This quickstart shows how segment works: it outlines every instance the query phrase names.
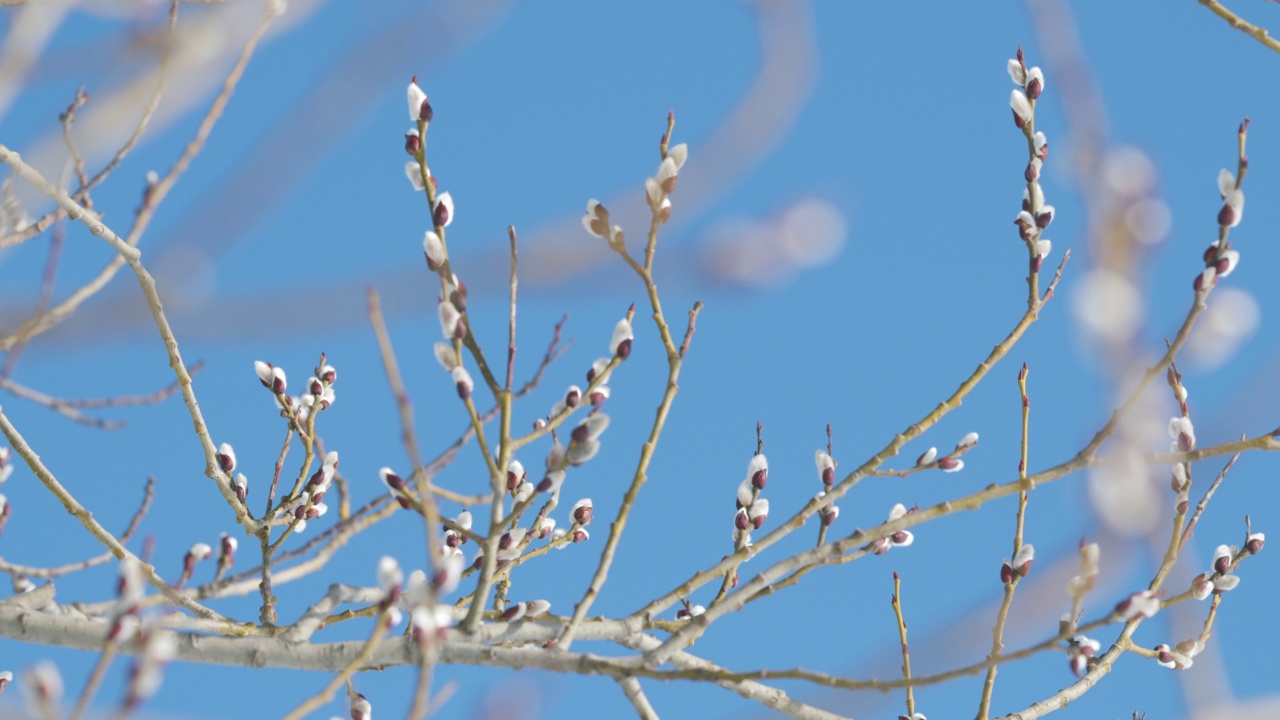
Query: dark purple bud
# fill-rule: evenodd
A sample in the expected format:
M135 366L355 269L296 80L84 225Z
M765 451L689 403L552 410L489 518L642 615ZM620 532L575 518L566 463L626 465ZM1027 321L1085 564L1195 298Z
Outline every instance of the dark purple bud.
M1043 86L1039 78L1032 78L1026 88L1026 93L1029 99L1034 100L1038 99L1042 93Z
M839 511L838 507L832 506L824 511L822 517L823 525L828 527L833 524L837 517L838 517Z
M1265 537L1262 533L1258 533L1249 536L1245 546L1250 554L1258 554L1263 549L1265 542Z
M950 470L956 468L960 462L958 459L948 455L938 459L937 462L937 467L943 470Z
M1232 559L1230 554L1223 554L1216 558L1213 565L1215 571L1220 575L1226 575L1230 573Z
M620 359L625 360L629 357L632 347L632 339L628 338L620 342L617 347L616 354Z

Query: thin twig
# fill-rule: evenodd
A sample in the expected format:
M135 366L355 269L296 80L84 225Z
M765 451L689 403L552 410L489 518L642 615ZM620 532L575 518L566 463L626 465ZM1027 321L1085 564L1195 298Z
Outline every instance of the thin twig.
M417 443L413 417L412 404L404 385L382 312L380 298L376 290L370 288L368 292L369 313L388 380L399 409L402 432L402 440L412 463L414 481L425 490L416 499L421 503L425 537L430 560L433 564L440 555L440 543L436 530L439 525L439 513L431 488L431 478L426 472Z
M221 91L202 120L193 138L168 173L149 188L143 206L135 217L133 225L122 244L131 249L135 248L148 227L156 211L171 189L201 150L223 112L259 42L276 16L270 3L260 23L248 39L239 57L224 82ZM47 331L65 320L86 300L99 292L115 275L125 262L133 263L126 254L120 254L109 262L96 276L76 290L61 303L39 317L30 318L12 335L0 338L0 351L8 351L19 337L32 337ZM34 183L32 178L40 175L30 168L27 174L19 173L49 197L55 200L71 220L79 220L93 230L95 235L104 236L94 228L105 229L97 215L87 212L76 199L67 196L65 191L50 185ZM12 152L0 146L6 156Z
M893 574L894 582L894 591L891 600L899 636L901 652L903 662L902 667L903 676L906 683L905 692L906 716L910 718L915 715L915 704L911 679L910 653L907 638L907 630L901 605L901 580L899 574L895 570Z
M810 517L823 508L839 500L861 480L898 452L909 442L922 434L960 404L986 375L1011 349L1038 317L1039 312L1051 297L1071 254L1065 252L1054 278L1037 304L1026 311L1003 341L999 343L950 396L922 418L894 437L890 443L835 485L822 497L811 500L791 518L761 538L755 540L751 548L738 551L712 566L697 573L691 578L632 614L636 617L654 617L678 600L709 581L722 575L729 567L768 548L799 527ZM675 649L676 642L682 642L696 634L709 618L704 615L684 629L668 640L670 644L663 654ZM894 522L899 523L918 517L916 513Z
M177 0L171 3L157 72L157 85L132 134L116 152L110 161L94 176L72 194L72 198L78 202L85 202L91 189L104 181L119 165L141 138L160 102L165 86L173 42L173 34L177 18ZM40 234L63 215L63 208L55 208L23 229L0 238L0 250L26 241ZM9 0L0 0L0 4L20 4Z
M667 355L668 371L665 385L647 441L643 445L632 479L613 522L596 570L586 591L575 607L574 614L556 642L562 651L570 648L577 628L582 622L607 579L619 542L639 493L647 479L647 472L678 390L678 381L683 362L683 353L676 345L665 317L652 271L660 226L666 221L661 204L667 191L663 190L663 198L652 199L650 206L651 217L645 251L645 264L640 268L626 250L624 245L611 245L635 271L645 285L657 330ZM660 153L665 161L675 123L674 112L668 115L667 130L660 143ZM689 315L689 325L681 347L687 350L699 309L696 305Z
M284 720L299 720L331 700L333 695L371 657L377 649L385 632L386 609L384 608L375 616L374 631L356 656L315 695L305 700L285 717Z
M125 548L122 543L101 525L86 508L79 503L56 478L13 425L0 407L0 430L14 450L24 460L35 475L54 495L68 512L74 516L84 527L119 559L132 558L137 560L147 577L148 582L173 603L188 610L202 618L220 620L231 626L238 625L218 613L201 605L173 588L155 572L155 567L139 559Z
M1177 544L1177 549L1180 551L1190 539L1197 524L1212 497L1225 478L1228 472L1240 456L1240 452L1236 452L1229 460L1217 475L1198 503Z
M1017 558L1023 547L1025 516L1029 495L1028 489L1023 489L1019 493L1015 522L1015 530L1013 542L1013 554L1009 561L1009 578L1003 585L1003 596L992 632L992 649L987 658L999 657L1004 649L1003 636L1013 598L1022 576ZM1017 375L1021 409L1021 439L1018 469L1019 478L1026 486L1029 444L1029 396L1027 390L1028 367L1025 362ZM988 669L984 682L977 715L978 720L988 720L995 680L998 673L998 664L991 664Z
M62 576L100 565L115 559L115 555L110 551L78 562L47 568L16 565L0 560L0 571L15 575L20 575L30 578L55 579ZM154 496L155 477L148 477L144 487L144 494L141 502L124 531L119 538L121 545L127 544L136 532L149 509Z
M117 644L115 640L108 638L103 649L98 658L70 716L70 720L79 720L83 715L89 703L104 679L106 672L114 658Z
M1199 0L1199 2L1225 21L1232 27L1243 32L1261 43L1270 50L1280 52L1280 41L1270 35L1266 29L1252 24L1244 20L1238 15L1224 6L1216 0Z
M55 411L76 422L106 430L113 430L124 426L124 421L108 421L87 416L79 412L77 408L97 408L158 403L166 399L180 389L180 384L176 381L154 393L142 396L124 396L96 399L65 399L54 397L20 384L8 378L0 377L0 387L18 397L31 401ZM189 373L193 378L204 366L203 359L190 367Z
M506 379L503 388L509 392L512 387L516 346L517 298L518 277L517 272L517 235L514 226L508 226L508 231L510 243L510 257L509 306L510 310L509 323L509 336Z

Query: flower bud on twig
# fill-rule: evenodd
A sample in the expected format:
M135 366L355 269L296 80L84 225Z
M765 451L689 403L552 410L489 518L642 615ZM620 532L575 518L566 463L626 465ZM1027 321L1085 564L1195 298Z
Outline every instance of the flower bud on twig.
M623 317L616 325L611 338L610 345L610 352L620 358L624 360L629 357L634 337L630 321Z

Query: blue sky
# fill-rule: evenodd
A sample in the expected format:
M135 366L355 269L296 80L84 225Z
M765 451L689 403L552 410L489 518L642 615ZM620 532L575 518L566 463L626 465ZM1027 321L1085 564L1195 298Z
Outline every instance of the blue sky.
M1025 301L1025 254L1012 223L1024 184L1025 142L1010 120L1005 62L1020 44L1048 78L1036 118L1052 149L1041 181L1055 214L1052 263L1073 251L1058 295L1016 349L962 406L889 465L900 468L932 444L944 450L971 429L983 435L962 473L868 480L843 501L837 530L877 524L894 503L929 505L1017 476L1019 364L1030 364L1032 470L1062 462L1089 440L1130 385L1117 371L1160 350L1187 310L1201 252L1215 236L1217 170L1235 165L1235 125L1252 117L1247 215L1231 237L1244 259L1211 299L1232 303L1219 328L1240 334L1227 356L1182 362L1201 446L1274 429L1279 289L1267 272L1280 258L1268 235L1280 186L1279 58L1194 3L956 4L717 2L296 3L258 53L203 153L159 213L141 248L160 283L186 358L209 363L195 383L216 442L233 442L260 499L281 439L279 422L251 370L254 359L274 361L301 382L323 350L342 375L323 433L361 501L378 493L377 468L408 465L364 306L364 287L383 291L425 448L443 448L466 422L448 381L433 360L435 290L419 259L426 206L403 178L404 84L416 73L436 110L427 145L432 169L458 205L448 241L482 341L495 358L505 337L506 225L521 232L520 377L531 373L561 315L575 343L516 414L526 427L605 350L612 325L632 301L641 306L634 356L612 379L611 424L601 456L571 475L566 497L592 496L600 519L616 510L660 394L666 367L639 282L577 224L587 198L603 198L637 244L643 233L642 194L669 108L690 154L659 249L658 280L669 316L677 322L696 300L705 304L670 421L609 582L592 613L627 614L731 550L732 499L763 422L774 516L787 517L819 489L811 459L830 422L842 468L854 468L949 393L1016 322ZM813 573L803 584L716 624L694 649L731 668L804 666L850 677L896 677L899 661L888 596L900 571L917 672L938 671L985 655L1013 525L1012 500L920 527L912 548ZM149 474L158 478L158 498L143 530L157 539L157 565L176 576L184 550L234 526L212 487L180 403L109 412L130 426L113 434L78 427L42 408L4 396L5 411L57 474L110 528L124 525ZM1173 500L1160 470L1141 504L1101 519L1081 474L1036 490L1028 512L1028 537L1038 548L1037 570L1015 601L1010 648L1047 638L1067 603L1062 587L1080 537L1103 541L1103 579L1085 614L1093 618L1148 581ZM1243 585L1224 600L1209 652L1182 677L1131 655L1062 718L1187 717L1215 702L1256 701L1277 688L1267 660L1278 628L1265 613L1279 589L1271 552L1242 566ZM84 143L112 148L90 112L148 65L144 38L163 14L154 7L131 18L71 13L0 120L0 141L56 169L56 116L82 82L96 98L84 112ZM147 393L168 382L166 359L131 278L122 275L71 322L30 347L13 379L63 398ZM440 718L625 716L633 711L610 680L447 667L439 681L458 683ZM1126 341L1107 345L1080 318L1098 296L1086 280L1116 252L1084 213L1115 187L1142 186L1147 231L1165 217L1168 230L1135 254L1141 323ZM263 716L279 716L327 678L301 673L173 666L150 712L173 718L243 717L250 698ZM217 54L174 85L148 139L94 197L110 223L126 224L149 169L166 169L191 134L230 64ZM1172 587L1206 568L1215 545L1241 542L1245 513L1266 532L1278 517L1273 458L1244 456L1211 503ZM68 562L99 550L22 468L2 489L16 509L0 543L5 559L37 565ZM285 588L281 615L300 612L332 580L369 585L379 554L421 564L420 522L405 513L352 543L324 575ZM512 591L567 613L584 590L607 531L601 519L590 542L529 564ZM1049 654L1001 670L993 710L1015 711L1071 682L1064 655ZM664 717L767 716L759 707L717 688L645 682ZM48 243L43 239L0 257L0 304L6 324L33 304ZM895 717L902 695L845 694L784 683L797 697L858 718ZM58 287L65 294L110 257L101 242L70 228ZM980 680L918 690L919 707L934 720L972 713ZM2 642L0 665L16 669L50 656L78 688L92 656ZM404 712L412 675L396 669L357 680L381 716ZM440 482L478 493L486 478L472 447ZM1093 118L1111 175L1072 167L1085 153L1082 119ZM111 581L107 570L60 582L60 597L104 597ZM1138 630L1140 644L1175 643L1190 633L1161 615ZM179 25L214 19L229 9L183 5ZM1126 535L1152 506L1163 522L1153 537ZM1175 412L1166 391L1151 393L1156 426ZM100 700L115 700L126 664L118 662ZM816 531L808 527L773 552L800 551ZM256 617L254 597L225 603L225 611ZM1194 469L1200 491L1221 465L1211 460ZM1066 101L1095 90L1102 114ZM1135 430L1149 452L1168 439ZM330 638L356 637L363 629L337 628ZM1084 66L1065 61L1076 41ZM521 458L538 468L544 446ZM1262 18L1260 2L1237 9Z

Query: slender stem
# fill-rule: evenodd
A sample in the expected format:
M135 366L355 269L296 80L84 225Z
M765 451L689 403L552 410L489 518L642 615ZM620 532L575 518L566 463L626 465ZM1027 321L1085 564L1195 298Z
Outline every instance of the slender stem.
M104 679L106 672L114 658L117 644L116 640L108 639L98 658L70 716L70 720L79 720L83 715L89 703Z
M65 191L52 184L5 145L0 144L0 161L11 167L17 175L33 185L64 208L70 217L89 227L92 233L110 244L135 273L167 352L170 366L176 375L187 407L205 456L207 476L213 480L239 522L250 533L256 530L256 524L236 496L231 480L220 468L216 457L217 452L194 393L190 374L179 352L176 338L165 314L154 279L142 264L140 250L126 242L101 221L99 216L83 207L70 198Z
M756 539L749 550L741 550L702 571L632 614L633 617L653 617L710 580L721 577L726 569L747 557L756 555L776 543L802 525L810 517L826 506L839 500L861 480L902 449L907 443L923 434L952 410L960 406L963 400L998 362L1006 355L1038 317L1039 312L1052 297L1063 270L1070 256L1069 252L1064 254L1054 278L1036 306L1026 311L1003 341L999 343L949 397L919 420L894 437L886 446L839 482L821 498L811 500L795 515L761 538ZM918 512L898 521L903 522L916 517ZM686 631L689 636L698 631L696 627Z
M415 479L423 491L419 493L428 555L433 564L440 555L440 543L436 529L439 525L439 513L431 487L431 478L427 475L416 441L412 404L402 379L381 308L380 296L372 287L368 292L370 319L374 329L387 377L399 408L403 441L413 466ZM473 426L477 424L473 419Z
M894 579L894 592L891 601L895 616L898 631L903 662L902 667L903 676L906 683L905 692L906 716L910 719L915 713L915 704L911 679L910 653L907 638L907 630L901 605L901 582L900 575L895 571L893 575Z
M510 309L509 324L509 335L506 378L504 388L508 393L512 388L516 347L517 295L518 280L517 271L517 236L514 226L508 226L508 232L510 243L510 261L509 304Z
M570 646L577 626L581 624L607 578L616 549L637 496L647 479L647 470L678 390L678 380L683 360L680 349L675 345L663 313L656 286L647 267L639 273L647 288L656 324L668 357L668 375L663 395L655 414L649 437L643 446L632 481L625 494L617 515L610 527L610 532L595 573L585 594L575 607L575 612L558 641L558 646L566 651ZM656 241L658 222L656 215L650 229L650 250ZM698 303L690 313L690 329L695 321L702 304ZM688 332L683 346L687 351Z
M373 633L353 659L341 670L315 695L307 699L287 715L284 720L300 720L332 699L334 693L347 682L350 677L367 662L377 649L385 632L386 609L384 608L375 616Z
M989 659L999 657L1004 648L1003 635L1014 595L1022 576L1017 567L1016 559L1022 548L1026 509L1029 492L1025 489L1020 492L1016 515L1013 554L1010 564L1010 578L1003 586L1003 597L992 632L993 640ZM1019 478L1025 485L1027 476L1029 441L1029 398L1027 390L1028 366L1024 363L1018 375L1018 385L1021 403L1021 442L1018 469ZM991 664L988 668L982 691L976 720L987 720L998 670L998 664Z
M154 566L136 557L94 518L93 514L77 501L56 478L13 425L0 407L0 431L17 454L22 457L32 471L69 512L97 539L104 545L120 560L131 557L136 559L147 576L148 582L173 603L190 611L200 617L219 620L231 625L238 625L216 612L201 605L171 586L156 573Z
M149 225L157 209L179 178L202 149L229 101L260 41L276 16L268 3L268 10L245 44L238 59L225 80L221 90L202 120L195 134L169 172L151 187L123 245L135 249ZM10 349L19 337L33 337L54 327L70 316L80 304L100 291L116 274L124 262L134 265L128 253L120 253L119 257L113 258L96 276L76 290L61 303L41 316L31 318L15 333L0 339L0 352ZM95 214L89 214L63 190L50 185L37 185L41 191L57 202L70 219L79 220L91 228L95 235L102 236L100 220ZM8 154L9 150L0 145L0 156ZM30 182L31 177L23 173L18 173ZM29 170L32 175L40 177L34 170ZM159 102L157 94L152 102Z
M1269 49L1280 53L1280 41L1270 35L1266 29L1252 24L1244 20L1238 15L1224 6L1216 0L1199 0L1199 2L1225 21L1232 27L1252 37Z

